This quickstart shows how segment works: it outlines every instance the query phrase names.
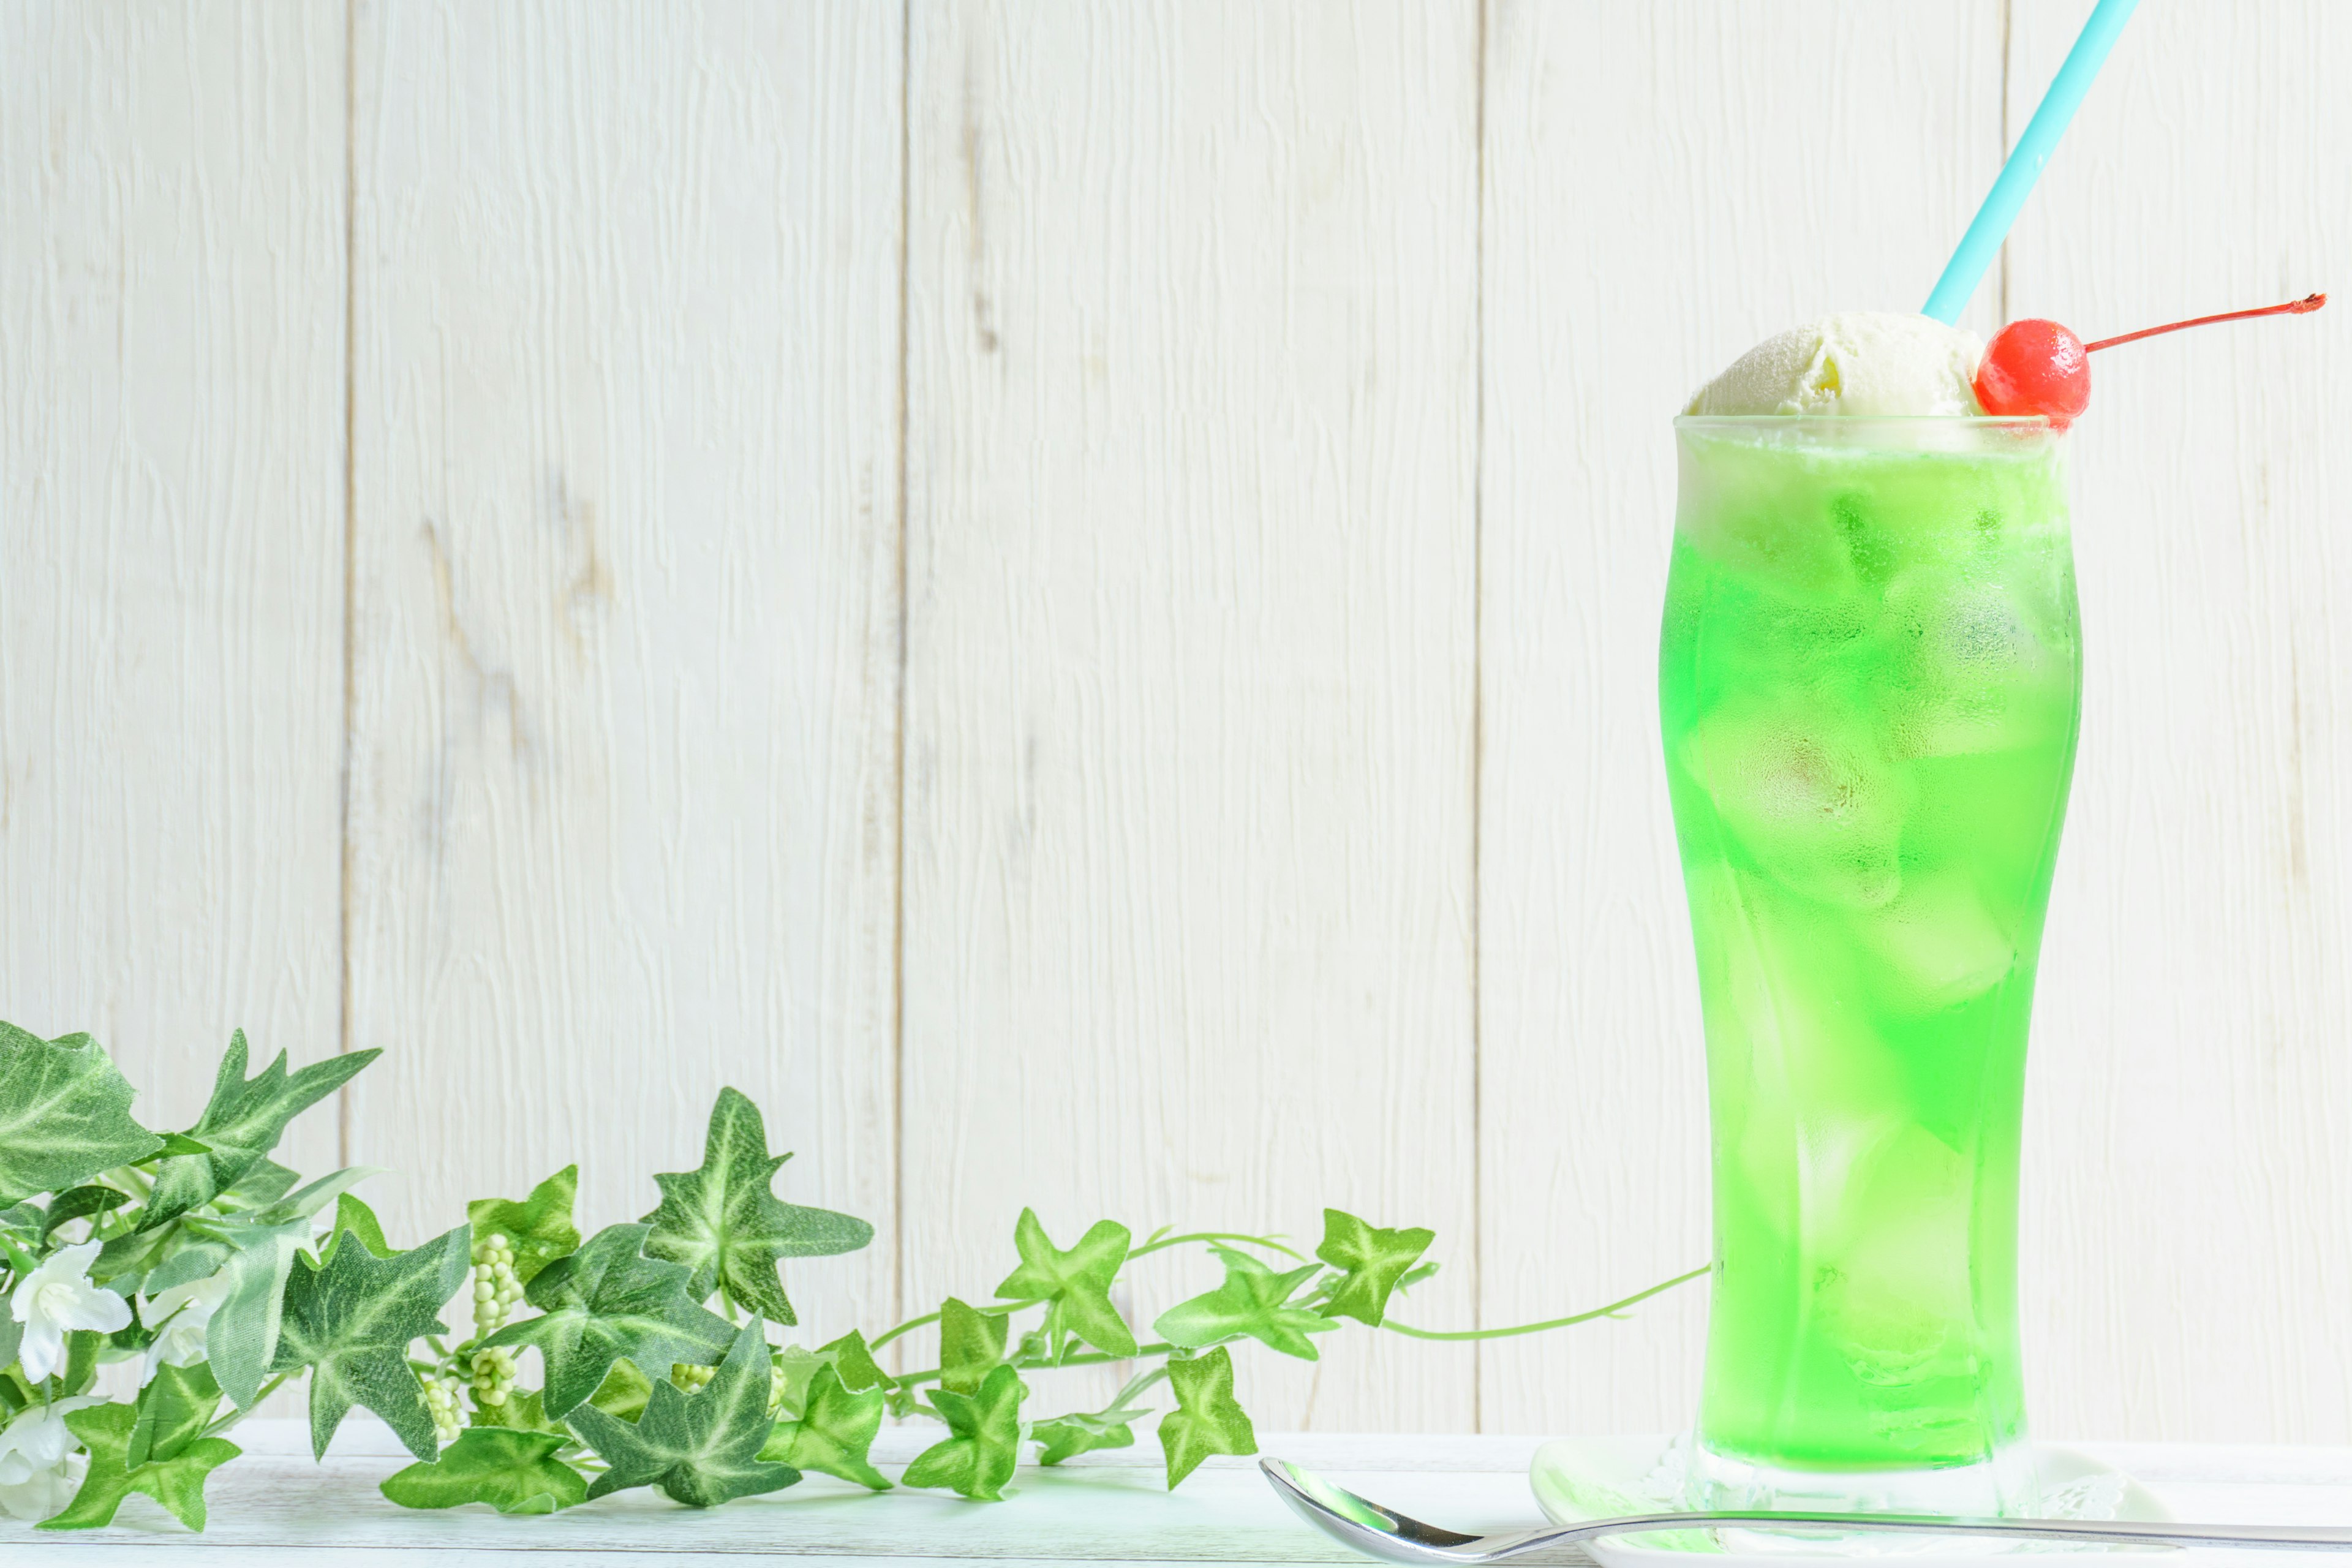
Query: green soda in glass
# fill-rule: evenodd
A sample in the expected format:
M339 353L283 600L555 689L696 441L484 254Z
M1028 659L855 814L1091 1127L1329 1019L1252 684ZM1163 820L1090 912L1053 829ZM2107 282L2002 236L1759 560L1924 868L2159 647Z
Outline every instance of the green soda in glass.
M2078 730L2081 664L2061 437L2040 420L1759 416L1678 419L1679 499L1659 663L1663 738L1701 983L1710 1091L1716 1257L1696 1465L1707 1501L1726 1505L1809 1500L1958 1512L2016 1511L2033 1503L2025 1450L2014 1272L2021 1087L2032 984Z

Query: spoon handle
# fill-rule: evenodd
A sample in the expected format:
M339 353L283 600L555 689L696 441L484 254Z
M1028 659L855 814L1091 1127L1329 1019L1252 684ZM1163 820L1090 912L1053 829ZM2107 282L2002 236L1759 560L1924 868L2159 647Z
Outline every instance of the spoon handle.
M1818 1525L1879 1532L2032 1539L2085 1543L2236 1546L2294 1550L2352 1550L2352 1527L2014 1519L1753 1510L1668 1513L1583 1522L1540 1532L1557 1542L1651 1531L1753 1524L1764 1526ZM1532 1550L1532 1541L1513 1550Z
M2352 1551L2352 1525L2295 1526L2010 1519L1761 1510L1661 1512L1482 1534L1461 1531L1426 1522L1341 1488L1293 1463L1264 1456L1259 1468L1290 1508L1328 1534L1370 1556L1402 1563L1451 1565L1454 1568L1496 1563L1537 1550L1612 1536L1738 1525L1774 1528L1821 1526L1850 1531L1934 1536L1998 1537L2090 1544L2243 1547L2305 1551Z

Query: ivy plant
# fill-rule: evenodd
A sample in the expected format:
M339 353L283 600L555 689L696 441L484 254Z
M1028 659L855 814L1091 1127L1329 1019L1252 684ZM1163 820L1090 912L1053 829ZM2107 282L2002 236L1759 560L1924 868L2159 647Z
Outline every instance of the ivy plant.
M552 1173L522 1196L474 1199L461 1223L416 1247L398 1247L354 1187L373 1172L352 1167L308 1182L270 1158L291 1119L333 1094L377 1054L351 1052L290 1071L283 1053L250 1077L247 1038L232 1036L204 1112L184 1130L152 1131L132 1116L133 1089L89 1036L47 1039L0 1022L0 1509L58 1531L104 1526L135 1493L201 1530L206 1480L239 1451L227 1436L273 1390L306 1379L315 1454L355 1405L381 1416L416 1458L381 1484L398 1505L549 1514L642 1487L694 1509L783 1489L817 1472L881 1493L895 1487L870 1452L887 1421L929 1421L942 1431L894 1483L994 1501L1013 1491L1024 1461L1048 1466L1155 1438L1171 1489L1213 1457L1254 1454L1255 1432L1237 1392L1236 1345L1315 1361L1318 1339L1346 1326L1426 1339L1476 1339L1557 1328L1617 1310L1703 1270L1589 1313L1499 1329L1425 1331L1391 1317L1394 1301L1433 1272L1429 1228L1380 1226L1333 1207L1311 1257L1275 1236L1162 1228L1139 1243L1120 1221L1097 1218L1062 1246L1033 1208L1011 1226L1009 1267L989 1297L960 1297L871 1335L853 1327L812 1348L771 1335L799 1321L782 1273L786 1263L856 1251L873 1237L865 1220L784 1200L774 1185L791 1155L772 1151L758 1106L731 1087L718 1094L697 1168L653 1175L654 1208L583 1237L576 1216L577 1166ZM1169 1248L1198 1248L1219 1278L1157 1313L1146 1340L1123 1307L1132 1264ZM1053 1400L1055 1373L1114 1363L1130 1373L1107 1405L1074 1410ZM97 1392L101 1367L138 1362L137 1393L113 1401ZM891 1370L908 1352L919 1332L937 1347L931 1366ZM534 1347L543 1381L526 1387L519 1352Z

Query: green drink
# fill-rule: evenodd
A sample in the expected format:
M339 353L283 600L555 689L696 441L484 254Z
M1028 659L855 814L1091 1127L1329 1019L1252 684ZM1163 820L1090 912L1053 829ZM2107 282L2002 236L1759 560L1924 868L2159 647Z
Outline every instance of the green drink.
M2031 1505L2016 1319L2015 1247L2021 1085L2032 982L2077 734L2081 660L2060 438L2038 420L1759 416L1679 420L1680 495L1661 647L1661 725L1701 979L1712 1112L1716 1260L1698 1458L1711 1502L1820 1500L1947 1511L2011 1511Z

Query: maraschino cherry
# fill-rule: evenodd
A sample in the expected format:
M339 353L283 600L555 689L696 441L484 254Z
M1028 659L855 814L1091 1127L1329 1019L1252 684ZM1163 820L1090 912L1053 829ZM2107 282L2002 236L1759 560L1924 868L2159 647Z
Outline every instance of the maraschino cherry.
M1990 342L1972 382L1979 404L1988 415L2006 416L2046 416L2054 426L2063 428L2085 410L2091 391L2086 346L2073 331L2053 321L2024 318L2003 326Z
M2045 416L2055 428L2063 429L2086 409L2090 393L2088 353L2140 339L2200 325L2278 314L2299 314L2319 310L2327 300L2324 292L2274 306L2200 317L2085 343L2063 325L2045 319L2024 319L2001 327L1988 345L1973 381L1977 399L1986 414L2000 416Z

